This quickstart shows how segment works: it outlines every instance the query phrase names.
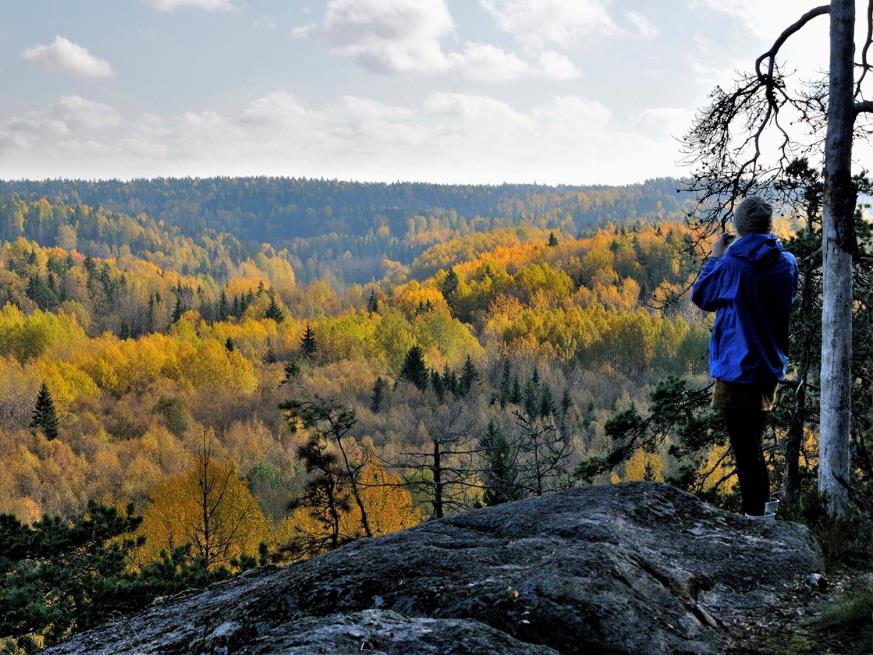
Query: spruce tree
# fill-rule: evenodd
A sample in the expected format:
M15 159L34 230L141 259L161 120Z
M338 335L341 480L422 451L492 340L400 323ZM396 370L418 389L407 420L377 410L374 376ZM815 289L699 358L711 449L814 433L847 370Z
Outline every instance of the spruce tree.
M57 438L59 434L58 429L58 420L53 400L46 383L43 382L38 394L30 425L31 428L42 430L47 439L51 440Z
M439 403L443 403L445 396L445 387L441 376L438 371L434 370L431 374L431 385Z
M375 291L376 290L372 290L367 302L367 311L371 313L378 313L379 309L379 304L378 297Z
M509 399L512 404L518 405L522 399L522 395L520 383L519 379L518 374L514 374L512 387Z
M489 422L486 434L481 437L480 444L484 457L484 468L482 477L485 489L483 499L486 505L491 506L521 498L521 490L517 482L518 472L511 446L502 430L498 429L493 420Z
M459 384L460 386L460 393L465 396L472 390L473 390L476 383L480 378L478 371L472 361L471 357L468 355L466 358L463 366Z
M522 396L522 403L526 414L530 417L535 417L539 415L541 406L540 401L539 385L535 379L531 377L525 385Z
M289 382L298 376L300 372L300 368L299 364L295 361L289 361L284 368L284 379L278 384L281 386Z
M548 242L548 246L551 247L555 247L558 245L558 241L554 233L555 232L550 232Z
M540 411L539 413L541 417L545 418L555 413L555 406L551 390L548 384L544 383L541 387L540 398Z
M505 407L510 398L512 382L511 379L511 367L508 359L503 362L501 378L499 385L499 396L501 407Z
M225 347L228 352L233 352L235 349L235 344L231 337L227 337L226 341L225 342Z
M459 279L457 273L451 268L440 286L440 290L444 298L449 302L459 285Z
M304 332L301 338L301 349L305 357L310 358L316 353L318 348L315 333L311 325L307 322Z
M370 408L373 413L377 413L380 411L384 398L386 384L383 378L380 375L375 381L372 392L370 396Z
M452 370L450 370L447 363L444 366L442 377L443 387L448 391L456 395L458 394L459 382L456 373Z
M188 308L183 298L183 291L180 285L178 285L175 291L176 300L171 319L171 324L177 323Z
M409 381L422 391L427 390L430 374L424 358L422 349L417 345L410 348L406 355L403 367L400 374L400 378Z
M269 296L270 298L270 302L265 312L265 318L271 319L280 324L284 319L284 313L275 301L275 294L271 291Z
M230 314L230 308L225 290L222 289L217 307L217 316L219 321L223 321L227 319Z

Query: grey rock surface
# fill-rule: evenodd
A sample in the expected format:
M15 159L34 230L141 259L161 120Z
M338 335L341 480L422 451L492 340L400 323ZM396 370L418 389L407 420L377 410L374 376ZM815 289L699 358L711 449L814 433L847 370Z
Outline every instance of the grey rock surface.
M454 516L376 540L356 542L324 556L288 568L259 570L181 597L86 633L44 652L48 655L128 653L341 653L362 652L418 654L435 653L719 653L725 649L725 624L759 615L771 604L793 596L811 572L823 570L821 552L803 525L784 522L761 522L720 511L679 490L652 482L623 485L584 487Z

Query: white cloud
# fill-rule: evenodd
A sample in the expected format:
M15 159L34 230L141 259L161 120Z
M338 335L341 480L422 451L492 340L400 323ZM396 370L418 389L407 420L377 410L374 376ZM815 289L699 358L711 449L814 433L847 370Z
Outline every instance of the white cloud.
M810 9L821 4L818 0L793 0L789 3L770 0L688 0L692 8L702 8L728 15L742 22L749 31L759 38L774 40L784 28L791 24L804 13ZM821 18L822 22L827 22L827 18Z
M318 37L328 42L336 53L353 58L362 65L375 72L432 72L448 69L449 63L439 41L454 30L454 23L444 0L329 0L323 23L295 29L294 34L299 37Z
M564 55L553 51L546 51L540 54L539 59L540 69L545 77L554 80L568 80L577 78L582 74L574 63Z
M329 0L323 22L296 28L292 33L299 38L316 38L327 42L335 53L353 59L368 70L379 73L457 74L472 81L490 83L510 82L526 78L540 77L559 81L579 77L579 70L566 56L550 51L540 53L538 59L528 60L492 44L469 42L460 50L448 53L444 49L441 40L454 33L455 25L444 0Z
M491 83L510 82L525 78L539 77L559 81L573 79L580 76L580 71L566 56L552 51L543 52L535 63L524 60L517 55L490 44L467 43L463 51L449 54L448 58L453 69L463 76L473 81Z
M541 48L549 44L565 48L574 45L583 37L620 34L622 31L609 14L603 0L479 0L483 8L494 16L500 29L532 47Z
M264 174L375 180L423 180L437 182L495 183L504 181L566 183L624 182L675 173L675 145L663 129L624 129L605 105L573 94L542 99L530 109L482 94L434 93L418 102L394 104L348 95L323 105L306 104L281 89L252 99L234 112L192 111L161 117L151 115L123 120L113 108L70 95L45 109L0 122L0 176L125 177L167 175L239 175ZM655 122L665 118L655 110L646 116Z
M658 29L647 17L639 12L631 10L626 12L626 18L634 27L638 36L645 38L652 38L658 36Z
M0 119L0 130L6 133L7 143L10 139L18 140L20 144L29 144L41 137L68 137L82 132L99 131L118 126L121 122L121 115L111 106L88 100L76 95L63 96L44 110L31 111L21 116L10 117L4 121Z
M284 92L272 92L253 100L243 113L243 121L258 124L283 124L296 123L298 119L306 115L306 109L292 96Z
M233 5L230 0L145 0L150 4L157 9L164 11L174 11L179 8L195 8L210 11L225 11L233 9Z
M651 128L656 131L665 132L675 138L683 137L691 126L695 113L692 109L680 107L653 107L643 111L637 116L637 121L641 126Z
M50 115L63 122L72 130L82 129L87 130L98 130L119 125L121 121L121 117L118 111L111 106L101 103L87 100L77 95L63 96L50 110Z
M51 44L45 45L38 45L27 49L21 54L24 59L42 64L50 68L67 71L82 77L92 78L109 77L114 74L111 66L108 62L93 55L85 48L61 36L57 36Z
M449 62L470 80L489 82L502 82L513 81L531 74L531 66L516 55L490 44L468 43L463 51L449 55Z

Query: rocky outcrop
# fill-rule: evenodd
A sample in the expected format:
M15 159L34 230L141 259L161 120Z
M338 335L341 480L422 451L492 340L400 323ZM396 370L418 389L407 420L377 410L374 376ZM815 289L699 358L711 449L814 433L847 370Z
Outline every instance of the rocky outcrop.
M807 575L823 567L820 550L803 526L785 522L768 523L722 512L675 488L650 483L585 487L450 517L380 539L355 543L294 567L254 571L201 592L175 598L139 614L77 636L45 654L174 653L555 653L722 653L729 625L765 613L768 606L797 593Z

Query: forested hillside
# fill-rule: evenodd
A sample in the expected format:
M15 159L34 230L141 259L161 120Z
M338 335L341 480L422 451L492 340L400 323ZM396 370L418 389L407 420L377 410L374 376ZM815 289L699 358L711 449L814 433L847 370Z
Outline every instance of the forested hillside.
M161 179L121 181L0 181L0 195L32 203L43 197L74 212L79 203L132 217L131 221L144 223L143 214L160 220L158 229L167 231L172 238L188 237L211 253L211 240L222 234L235 240L228 248L242 248L250 257L266 242L278 250L286 249L298 275L305 280L324 278L340 282L366 282L383 277L398 264L408 266L428 246L447 239L504 227L527 226L557 229L571 234L612 221L681 219L685 214L676 190L679 181L667 178L621 187L549 187L532 185L454 186L413 183L378 184L277 178L212 178L204 179ZM40 242L48 246L69 235L56 233L62 218L40 219ZM38 236L17 220L8 221L6 238ZM153 224L145 228L154 234Z
M292 396L318 393L357 410L357 432L391 454L378 457L387 468L404 473L403 451L422 449L440 430L438 416L448 408L471 417L463 438L478 441L489 425L512 434L522 429L515 414L554 422L548 429L572 445L560 467L564 476L597 439L602 415L666 373L700 373L707 334L682 303L666 313L648 306L653 298L680 287L691 273L682 256L684 228L665 222L630 221L604 227L583 238L532 226L494 230L446 240L423 251L409 266L371 284L335 288L321 280L298 284L287 252L264 244L251 252L232 236L214 231L186 237L183 228L141 213L135 218L105 208L40 199L27 201L16 195L1 198L4 243L0 266L0 353L4 358L2 409L4 454L16 463L2 473L2 509L31 521L44 513L70 515L91 499L112 503L131 501L143 511L160 481L184 472L202 434L212 435L222 458L234 463L268 514L280 519L304 481L278 403ZM30 425L38 390L46 382L58 419L58 438L50 440ZM450 492L472 503L480 493L465 479ZM423 489L419 503L425 513L434 510Z

